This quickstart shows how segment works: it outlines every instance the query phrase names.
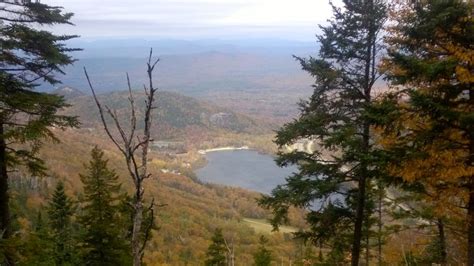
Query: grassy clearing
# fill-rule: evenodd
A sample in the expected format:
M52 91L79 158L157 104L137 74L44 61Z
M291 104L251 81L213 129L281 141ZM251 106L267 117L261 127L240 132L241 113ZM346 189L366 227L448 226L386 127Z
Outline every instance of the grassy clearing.
M268 234L273 233L272 230L273 228L271 224L269 223L264 219L258 219L244 218L243 221L249 225L251 227L258 233L266 233ZM280 226L279 228L279 232L282 233L293 233L298 231L298 229L294 227L288 226Z

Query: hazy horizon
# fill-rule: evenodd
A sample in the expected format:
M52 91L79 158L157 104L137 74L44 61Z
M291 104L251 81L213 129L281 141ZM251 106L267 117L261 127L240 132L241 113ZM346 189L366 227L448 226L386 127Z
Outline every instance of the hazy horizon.
M132 6L125 0L105 0L98 3L92 0L71 0L67 1L53 0L44 0L43 3L64 6L64 11L75 13L72 21L76 26L56 26L52 29L60 33L76 34L85 40L122 39L142 39L151 40L160 39L185 40L189 41L210 39L221 40L250 39L275 39L299 41L315 41L314 34L319 31L318 24L324 23L331 15L331 8L328 1L296 0L292 1L276 0L228 0L224 1L212 0L182 0L178 1L166 0L136 0ZM335 0L335 5L339 4L341 0Z

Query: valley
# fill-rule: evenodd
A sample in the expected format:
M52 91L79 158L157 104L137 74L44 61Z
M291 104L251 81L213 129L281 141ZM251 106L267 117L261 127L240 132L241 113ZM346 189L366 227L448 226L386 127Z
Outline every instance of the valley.
M285 261L295 261L301 254L301 246L293 241L292 233L306 226L302 211L293 209L291 213L291 226L283 226L279 232L272 232L272 227L267 221L271 214L258 206L256 201L262 193L269 193L274 185L280 184L291 171L278 168L273 161L272 154L277 150L272 141L277 122L262 120L207 101L200 100L174 92L160 91L158 95L157 107L152 114L156 122L153 131L153 140L150 151L150 170L153 177L145 183L147 202L153 198L158 204L165 206L157 210L156 222L160 229L153 233L144 261L151 265L199 265L204 259L207 246L215 228L223 228L226 239L233 239L236 250L236 265L245 265L245 261L251 260L261 234L269 238L269 247ZM78 176L89 157L90 149L97 146L104 150L111 166L119 175L124 188L130 192L133 185L128 178L120 154L105 135L95 106L90 96L74 88L64 87L53 92L65 97L71 106L63 110L62 114L77 115L81 124L80 128L63 131L54 129L61 143L46 146L41 152L46 161L51 177L43 190L50 191L58 180L63 180L69 193L79 196L82 186ZM127 102L128 92L122 91L102 92L98 98L117 113L122 121L127 121L129 115ZM28 206L38 208L47 202L47 196L33 192ZM139 111L144 100L142 91L133 91ZM233 175L219 170L234 168ZM225 147L245 147L240 150L231 150ZM215 158L221 159L216 165ZM19 187L27 186L20 182Z
M156 212L156 221L159 229L153 232L153 236L149 243L144 260L148 265L201 265L210 239L215 227L223 228L226 238L233 240L236 250L237 265L245 265L245 261L251 260L253 251L257 248L259 234L265 234L269 240L269 247L277 254L281 255L286 261L295 260L301 252L300 248L292 239L291 232L305 226L302 213L296 210L292 210L292 231L284 226L280 232L272 233L269 224L265 222L270 214L265 210L257 206L256 201L260 196L255 187L246 189L217 180L213 184L199 178L191 168L178 167L176 161L158 150L151 149L150 171L153 177L145 182L146 201L153 199L162 206ZM41 152L41 157L44 158L49 168L50 177L42 179L39 186L30 187L31 179L27 177L17 178L18 182L14 184L15 191L28 191L29 197L23 202L19 197L22 215L34 219L36 212L29 212L26 210L43 208L49 199L48 195L58 181L65 181L66 191L71 195L81 195L82 185L78 174L84 172L84 165L89 159L89 152L95 145L103 149L111 167L116 170L124 189L130 193L133 185L127 176L122 157L99 128L95 130L84 129L54 130L62 143L46 145ZM173 164L180 173L163 173L162 169L173 168ZM207 154L217 154L222 152L211 152Z

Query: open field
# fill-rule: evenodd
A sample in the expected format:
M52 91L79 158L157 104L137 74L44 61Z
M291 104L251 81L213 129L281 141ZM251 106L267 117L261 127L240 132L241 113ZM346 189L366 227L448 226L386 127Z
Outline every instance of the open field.
M258 233L272 233L272 229L273 229L272 225L269 223L264 219L257 219L245 218L242 220L246 223L251 227ZM282 233L293 233L298 231L299 230L295 227L287 226L280 226L279 228L279 232Z

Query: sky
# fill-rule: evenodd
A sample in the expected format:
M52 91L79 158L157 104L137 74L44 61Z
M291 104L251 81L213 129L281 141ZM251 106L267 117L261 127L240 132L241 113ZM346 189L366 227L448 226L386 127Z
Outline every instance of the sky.
M317 25L326 21L331 15L331 8L327 0L61 0L42 0L43 3L54 5L63 6L67 12L75 13L72 22L77 26L54 26L57 31L64 33L81 35L82 39L119 38L180 39L186 40L207 39L274 38L305 41L313 40L318 29ZM335 0L336 5L341 0Z

